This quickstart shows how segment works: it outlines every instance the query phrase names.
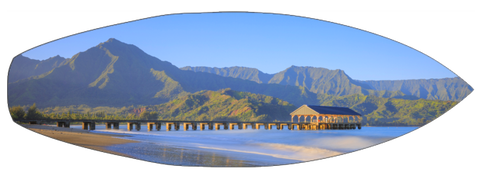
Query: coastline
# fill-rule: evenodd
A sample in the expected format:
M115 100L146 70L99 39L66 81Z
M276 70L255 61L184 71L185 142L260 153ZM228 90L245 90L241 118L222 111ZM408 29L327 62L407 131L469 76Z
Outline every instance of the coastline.
M45 125L33 125L19 124L24 128L48 137L82 147L116 155L123 156L134 159L138 159L161 164L187 166L227 167L252 166L261 166L282 165L296 162L292 160L267 156L263 156L263 158L269 158L267 162L256 159L259 156L255 154L231 152L219 150L205 149L192 149L167 145L156 145L149 142L144 142L135 140L125 139L132 136L125 134L96 133L76 128L67 128ZM276 160L276 162L271 163L272 160Z
M199 150L163 145L155 145L149 142L143 142L134 140L124 139L132 136L122 134L100 133L96 133L76 128L67 128L45 125L28 125L22 124L21 126L29 130L54 139L82 147L116 155L123 156L134 159L138 159L161 164L191 166L208 166L206 167L219 166L235 167L242 166L268 166L271 164L266 164L256 160L249 159L248 156L254 158L255 155L251 154L243 154L243 157L236 157L239 155L235 153L213 151L208 149L204 150ZM279 161L283 161L286 159L279 159Z
M107 149L110 146L122 144L134 143L138 143L138 141L130 140L117 137L128 137L128 135L104 134L92 133L87 130L83 130L79 129L58 127L53 126L41 125L22 125L21 126L27 129L45 136L61 141L75 145L99 151L112 154L133 158L133 157L127 154L117 152Z

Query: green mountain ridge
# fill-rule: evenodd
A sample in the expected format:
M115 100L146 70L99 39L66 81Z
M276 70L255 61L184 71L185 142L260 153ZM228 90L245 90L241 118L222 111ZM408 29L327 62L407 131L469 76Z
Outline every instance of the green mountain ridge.
M212 73L225 77L239 78L241 79L253 81L259 83L268 83L268 82L273 76L274 75L264 73L255 68L241 67L235 66L237 67L227 67L221 68L213 67L194 67L186 66L188 67L183 67L179 69L186 70L197 72L203 72Z
M398 94L398 91L402 92L405 99L420 99L420 98L432 100L446 100L461 101L473 91L473 88L460 78L429 79L429 80L420 79L416 80L372 81L361 81L352 79L342 70L332 70L316 67L304 67L292 66L278 73L272 75L264 73L255 68L241 67L227 67L221 68L199 67L189 67L180 68L196 72L205 72L227 77L237 78L254 81L260 83L288 85L305 87L309 91L318 94L327 94L339 96L358 94L371 95L379 95L386 91L391 92L389 94Z
M65 58L58 56L52 57L42 61L38 60L31 59L22 55L20 55L15 57L11 64L8 79L8 83L16 82L17 81L31 77L35 76L39 76L50 71L55 68L65 64L67 60Z
M179 98L166 103L149 107L151 110L159 113L159 119L180 120L205 120L209 121L216 120L243 121L265 121L282 120L284 121L290 119L289 113L297 108L295 106L285 101L269 96L244 92L234 91L230 89L224 89L217 91L202 91Z
M162 61L145 53L136 46L123 43L115 39L110 39L105 42L75 55L64 64L42 75L8 84L8 97L10 106L35 104L39 107L78 105L85 104L91 106L117 106L161 104L188 93L204 90L217 90L231 87L235 90L267 95L287 100L298 105L305 103L316 103L316 95L310 92L306 92L297 86L289 86L262 84L246 80L225 77L204 73L198 73L181 70L166 61Z
M164 82L156 79L154 74L150 70L152 66L161 69L172 65L166 62L161 61L146 54L142 51L132 45L123 44L113 38L105 42L100 44L85 51L75 55L64 64L43 75L14 83L8 85L9 104L15 105L16 104L20 105L37 103L40 107L64 105L86 104L91 106L116 105L120 102L124 104L138 104L143 102L159 104L169 101L171 99L162 97L152 98L155 94L165 88Z
M408 100L392 98L383 98L371 95L367 95L355 94L357 95L337 96L332 96L324 97L322 105L325 106L331 106L348 107L363 115L362 124L375 125L373 126L384 125L423 125L433 120L455 106L459 102L453 101L427 100L423 99L413 100Z
M375 90L400 91L406 94L429 100L461 101L473 91L473 88L460 78L456 76L455 78L433 79L404 80L386 81L361 81L366 84L367 84Z

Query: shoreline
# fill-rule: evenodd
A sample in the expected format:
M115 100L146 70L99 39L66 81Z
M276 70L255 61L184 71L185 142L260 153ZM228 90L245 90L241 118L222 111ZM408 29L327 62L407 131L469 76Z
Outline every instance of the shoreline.
M127 154L117 152L107 149L107 147L122 144L134 143L138 143L138 141L130 140L118 137L130 137L127 135L103 134L93 133L87 130L51 126L43 125L19 125L36 133L64 142L78 146L102 152L133 158L135 158Z
M187 166L228 167L250 167L269 166L282 165L306 161L291 159L274 157L274 156L255 153L233 151L208 148L189 148L172 146L163 144L159 145L152 144L151 142L140 141L124 138L135 137L130 135L126 134L97 133L76 128L67 128L48 125L28 125L22 124L21 126L29 130L51 138L78 146L103 152L140 160L152 162L160 164ZM257 158L260 155L262 159ZM140 148L143 150L138 150Z

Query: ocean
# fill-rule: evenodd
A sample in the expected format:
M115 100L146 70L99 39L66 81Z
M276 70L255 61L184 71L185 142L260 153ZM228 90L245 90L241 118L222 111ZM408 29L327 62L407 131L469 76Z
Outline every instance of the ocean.
M194 166L268 166L289 164L322 159L351 152L379 144L405 134L419 127L362 127L362 129L348 130L287 130L289 129L279 130L275 128L269 131L262 128L255 130L250 128L239 130L193 130L184 131L182 126L179 130L166 131L164 125L159 132L155 130L148 132L146 125L142 125L140 131L128 131L126 125L121 125L119 130L106 130L104 125L97 125L96 130L91 132L98 133L126 134L130 137L122 137L122 138L139 141L139 143L120 144L107 147L108 150L127 154L137 159L164 164ZM72 126L72 128L80 128L80 126Z

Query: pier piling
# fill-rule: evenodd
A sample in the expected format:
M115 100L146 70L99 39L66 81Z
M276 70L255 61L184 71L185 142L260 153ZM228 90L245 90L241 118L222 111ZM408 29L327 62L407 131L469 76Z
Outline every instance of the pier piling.
M344 130L361 129L361 122L350 120L349 122L345 122L349 120L340 121L326 120L321 120L309 122L239 122L217 121L177 121L155 120L150 121L137 120L133 121L123 120L84 120L46 119L34 120L33 118L28 120L17 120L15 121L26 122L30 124L55 123L57 127L69 128L71 122L80 122L82 125L82 129L87 130L95 130L95 123L104 123L106 129L119 129L120 122L127 123L127 130L131 131L135 129L140 132L142 122L147 124L147 131L152 131L155 127L156 131L160 131L162 123L165 123L166 131L171 131L172 129L179 130L182 124L185 131L189 130L190 125L192 130L196 130L199 128L203 131L207 125L209 130L219 130L222 125L224 130L235 130L248 129L249 125L253 129L260 129L261 125L266 130L271 130L274 125L277 130L283 130L286 125L288 130ZM235 126L239 126L236 129Z

